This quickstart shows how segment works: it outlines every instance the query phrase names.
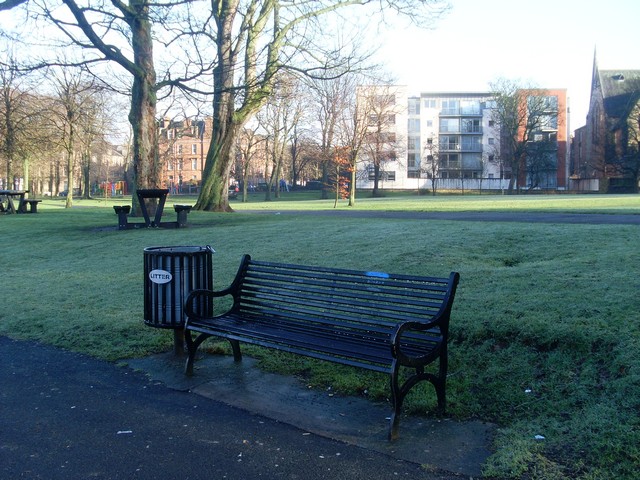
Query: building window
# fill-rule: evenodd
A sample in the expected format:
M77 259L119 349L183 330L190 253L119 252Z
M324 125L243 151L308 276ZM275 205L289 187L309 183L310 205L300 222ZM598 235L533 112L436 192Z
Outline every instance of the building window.
M380 135L380 141L383 143L395 143L396 141L396 133L394 132L382 132L378 135Z
M488 139L488 144L490 145L494 145L495 143L495 139L491 137L489 138Z
M391 106L395 105L396 100L395 95L391 94L386 94L388 95L378 95L376 98L377 105L382 106Z
M556 96L546 96L542 97L544 107L548 110L557 111L558 109L558 97Z
M380 170L379 175L380 175L379 179L385 181L395 181L396 177L396 172L394 171L386 171ZM370 168L368 168L368 174L370 182L375 180L375 172L373 166L370 166Z
M421 174L420 170L408 170L407 175L408 178L421 178Z
M459 143L459 136L443 135L439 137L439 145L441 150L460 150Z
M542 129L557 129L558 127L558 120L557 115L541 115L539 118L540 125Z
M408 150L415 150L419 151L420 149L420 136L410 135L408 138Z
M476 100L464 100L460 102L460 111L462 115L479 115L481 110L480 107L480 102Z
M192 170L197 170L197 158L192 158L191 161L192 166Z
M481 136L462 136L462 150L467 151L471 151L476 152L482 150L481 143Z
M396 118L395 114L384 114L380 115L376 114L370 114L368 117L368 126L375 126L387 124L395 124Z
M177 154L182 154L183 152L183 146L184 145L180 144L178 145L177 146Z
M460 126L459 119L450 119L444 118L440 120L440 132L447 133L456 133L460 131Z
M441 154L440 157L439 167L447 169L456 169L460 168L459 154Z
M419 115L420 113L420 103L419 99L414 98L410 98L408 101L408 111L410 115Z
M462 162L462 168L467 171L479 170L480 172L482 169L482 157L480 153L464 153L461 160Z
M481 131L480 119L463 119L462 122L462 131L465 133L480 133Z
M193 154L197 154L197 144L192 144L191 153Z
M455 99L444 99L442 102L442 106L441 113L444 115L458 115L460 112L460 104L459 100Z
M408 122L408 131L411 133L419 132L420 130L420 119L409 119Z
M425 108L435 108L437 107L436 100L434 99L424 99L424 103L423 104Z

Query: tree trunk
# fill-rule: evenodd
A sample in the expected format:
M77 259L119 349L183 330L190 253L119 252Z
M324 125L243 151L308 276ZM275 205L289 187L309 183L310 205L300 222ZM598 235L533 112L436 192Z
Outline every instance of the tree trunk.
M132 194L133 212L137 215L141 214L135 190L141 188L161 188L158 160L158 144L156 118L156 77L153 56L153 42L149 12L149 4L144 0L131 0L130 5L138 13L128 21L131 28L132 47L134 54L134 62L137 68L133 78L131 106L129 118L133 133L133 181Z
M73 175L74 171L74 158L75 138L74 115L70 112L67 119L69 126L69 135L67 149L67 193L65 201L65 208L71 208L73 205L73 199L74 179Z
M29 163L29 159L30 158L26 157L23 160L23 169L24 189L27 190L32 190L29 185L30 180ZM30 194L25 195L28 197L29 195ZM35 191L31 193L35 193Z
M322 182L321 199L325 200L329 198L329 187L328 189L329 180L328 163L326 160L322 162Z
M215 69L214 76L213 122L211 144L206 159L205 168L203 172L202 188L194 209L212 211L232 212L228 200L228 180L232 162L230 157L236 134L242 125L241 121L234 121L235 103L233 68L235 61L233 55L232 41L233 35L233 21L237 12L238 0L220 2L220 9L216 15L217 20L218 34L216 40L217 46L218 64Z
M228 196L228 181L231 162L224 160L229 158L231 150L231 141L225 141L219 128L214 127L214 139L217 135L221 135L217 140L212 139L212 143L206 158L205 169L203 173L203 182L201 191L195 207L197 209L209 211L221 211L228 212L233 210L229 207Z
M373 197L376 197L380 195L379 190L380 168L380 165L376 162L374 165L374 184L372 194Z
M357 169L356 160L355 155L351 163L351 182L349 194L349 201L348 206L355 206L356 195L356 191Z
M83 154L82 165L83 175L83 199L91 199L91 193L90 188L91 190L90 176L91 156L89 150Z

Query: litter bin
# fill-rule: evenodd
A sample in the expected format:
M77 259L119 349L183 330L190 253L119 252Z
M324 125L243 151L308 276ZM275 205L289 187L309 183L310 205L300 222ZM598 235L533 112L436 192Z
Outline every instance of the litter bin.
M209 246L171 246L169 247L148 247L144 249L144 320L146 325L159 328L174 328L174 353L179 354L184 354L184 334L183 329L186 318L183 309L183 304L192 290L199 289L213 289L212 257L213 249Z

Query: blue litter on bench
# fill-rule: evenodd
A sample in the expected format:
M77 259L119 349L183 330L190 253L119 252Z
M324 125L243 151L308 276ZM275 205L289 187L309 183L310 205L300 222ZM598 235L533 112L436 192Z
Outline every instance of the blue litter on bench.
M365 275L370 277L385 278L390 278L389 274L382 272L375 272L371 271L373 272L366 272Z

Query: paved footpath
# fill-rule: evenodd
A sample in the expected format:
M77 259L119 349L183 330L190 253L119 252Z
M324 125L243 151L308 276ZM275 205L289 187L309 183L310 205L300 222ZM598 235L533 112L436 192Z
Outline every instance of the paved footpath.
M185 479L305 479L388 479L392 478L457 480L471 476L452 474L375 451L317 435L288 424L190 392L173 389L141 372L37 343L17 341L0 336L0 479L128 479Z
M299 211L255 210L239 210L238 213L271 214L331 216L338 218L379 218L417 220L473 221L484 222L504 222L566 224L640 225L640 213L620 214L559 213L543 212L539 213L531 212L494 212L490 211L480 212L434 212L400 211L354 210L336 209L328 210Z

